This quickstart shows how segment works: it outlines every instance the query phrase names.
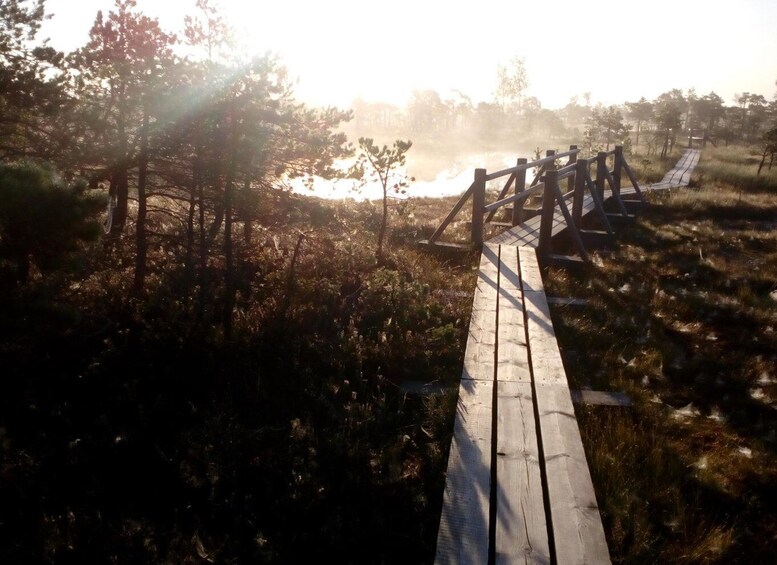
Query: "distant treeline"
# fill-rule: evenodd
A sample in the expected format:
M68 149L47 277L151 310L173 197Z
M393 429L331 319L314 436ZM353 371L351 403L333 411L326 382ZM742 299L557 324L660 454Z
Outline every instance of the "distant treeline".
M457 91L446 99L434 90L414 91L406 107L357 99L353 104L354 118L347 126L347 131L360 135L404 136L416 139L433 138L444 141L446 136L465 136L469 142L496 143L518 139L522 140L585 143L588 150L604 149L616 143L643 147L646 152L665 155L670 145L691 135L724 144L735 142L758 143L777 118L777 98L769 102L763 95L747 93L737 95L730 105L714 92L700 96L692 89L686 92L675 88L652 100L645 99L612 106L590 104L590 93L584 93L581 105L580 97L574 96L565 107L557 110L545 109L537 98L515 96L512 101L474 103L470 97Z

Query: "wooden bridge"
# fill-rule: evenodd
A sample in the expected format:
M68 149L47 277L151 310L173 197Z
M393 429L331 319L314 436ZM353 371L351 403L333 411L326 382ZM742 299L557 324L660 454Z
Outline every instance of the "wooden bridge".
M520 159L515 167L490 174L479 168L470 188L432 238L436 240L468 198L473 197L472 241L483 245L461 380L437 545L436 562L441 564L544 563L610 563L610 557L559 348L554 332L540 269L541 262L554 260L553 238L568 233L582 261L588 260L585 241L589 231L582 226L586 215L593 212L607 236L613 235L612 224L633 218L631 211L645 203L641 191L619 148L591 159L578 159L575 149L530 163ZM687 184L699 151L688 149L676 168L654 187L659 190ZM511 204L512 227L490 241L482 242L483 220L490 221L496 208ZM495 204L485 205L485 181L502 177L509 177ZM524 220L523 206L533 193L542 196L541 214ZM529 188L525 189L525 172L530 168L540 168ZM631 181L631 187L620 187L624 171ZM562 168L555 167L557 159L568 159ZM505 196L512 185L516 188L513 196ZM607 167L610 156L615 168ZM596 177L589 173L596 166Z

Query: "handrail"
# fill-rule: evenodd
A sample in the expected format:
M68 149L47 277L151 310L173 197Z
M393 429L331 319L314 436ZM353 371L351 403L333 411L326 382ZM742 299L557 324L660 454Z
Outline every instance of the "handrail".
M559 180L567 178L575 175L576 171L576 166L574 163L568 166L561 169L557 170Z
M486 212L490 212L498 209L501 207L514 202L524 201L534 194L540 191L540 189L544 189L545 183L538 183L538 184L518 194L513 195L500 200L488 205L484 206L483 211Z
M476 246L482 245L485 232L485 224L491 221L497 211L508 204L512 205L511 225L518 226L524 222L525 204L531 196L543 194L543 207L552 207L554 200L559 207L570 229L580 230L584 193L589 192L602 224L608 233L613 233L603 206L606 185L610 185L612 198L620 214L626 220L630 218L620 193L622 176L627 176L632 183L639 198L644 204L644 198L633 173L625 159L622 146L616 145L613 151L599 151L595 157L578 158L580 150L572 144L569 151L556 154L551 150L547 150L546 157L531 162L519 157L516 166L489 174L485 168L474 169L474 181L464 193L451 211L427 241L432 245L436 242L461 210L468 199L472 198L470 230L470 242ZM509 175L495 202L486 205L487 181ZM547 251L549 243L547 229L556 229L544 223L551 222L550 211L544 211L540 222L543 230L542 247ZM537 172L530 186L526 188L526 171L533 167ZM611 155L615 157L612 171L607 162ZM562 167L556 160L568 158ZM596 166L595 178L591 172L592 164ZM512 195L506 196L511 187L515 191ZM564 179L564 190L559 186ZM580 239L578 234L572 234L575 239ZM583 249L580 254L585 258L585 253ZM567 201L572 205L566 209ZM548 181L549 175L554 181Z
M536 167L548 163L553 162L557 159L577 154L581 150L575 149L566 152L552 155L535 161L505 169L492 173L486 175L485 179L486 181L493 180L499 177Z

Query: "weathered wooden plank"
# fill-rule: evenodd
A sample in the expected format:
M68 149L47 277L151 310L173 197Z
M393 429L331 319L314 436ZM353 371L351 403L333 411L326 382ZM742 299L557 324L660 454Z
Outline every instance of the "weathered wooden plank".
M519 265L521 281L521 288L523 292L528 292L533 291L544 292L542 277L540 266L535 248L523 247L519 247Z
M573 403L578 404L583 404L601 406L615 406L624 407L632 405L632 400L628 395L622 392L583 390L572 390L571 393Z
M463 367L462 379L468 379L492 381L494 377L496 330L498 271L499 267L498 248L484 244L481 256L480 267L473 299L473 303Z
M579 306L583 307L589 305L589 301L586 299L580 299L569 297L546 297L547 301L549 305L570 306Z
M526 311L526 320L530 354L534 380L538 384L562 384L566 386L566 377L558 346L553 328L548 305L544 292L524 291L524 300Z
M500 277L497 352L497 379L505 381L531 383L531 378L524 320L524 311L518 263L518 248L510 246L502 246L500 253Z
M499 564L528 563L550 563L550 551L542 485L542 479L532 389L529 382L507 382L497 381L498 395L496 475L497 483L495 539L495 561Z
M443 504L438 534L435 564L464 564L487 563L489 548L489 518L491 483L491 462L493 382L461 379L453 437L449 454Z
M566 377L550 315L550 309L546 298L537 256L533 250L527 249L521 249L519 256L528 340L533 376L535 384L543 383L566 384Z
M607 544L570 394L567 384L536 383L535 398L539 415L539 423L556 560L557 563L572 564L610 563Z
M573 408L567 380L555 335L535 253L524 249L520 252L520 260L529 346L535 387L535 400L539 416L540 430L557 563L609 563L609 555Z
M488 241L489 244L511 245L537 247L539 242L539 230L541 222L541 217L537 216L527 220L520 225L505 231L498 235ZM566 229L567 225L562 211L557 208L554 212L551 233L553 237ZM593 198L589 195L583 201L582 212L583 216L587 214L596 207Z

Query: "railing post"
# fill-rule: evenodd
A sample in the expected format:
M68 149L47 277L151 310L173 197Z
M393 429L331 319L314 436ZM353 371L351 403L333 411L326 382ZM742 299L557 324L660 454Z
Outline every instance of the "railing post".
M598 152L597 157L597 169L595 182L597 191L601 199L604 200L604 192L607 173L607 152Z
M526 172L525 168L515 173L515 187L514 191L516 196L525 190ZM525 200L519 203L515 202L513 203L512 216L512 225L515 226L519 225L522 221L523 211ZM517 158L517 166L525 165L528 162L526 158Z
M580 228L582 220L582 210L585 190L586 180L585 176L589 165L587 159L576 161L576 169L574 177L574 190L572 214L573 220L576 227Z
M571 192L575 186L575 180L570 176L567 181L567 192ZM579 154L575 153L570 156L567 165L572 165L578 161L578 155ZM578 145L570 145L569 148L570 152L578 149Z
M486 179L486 169L479 168L475 170L473 189L473 203L471 227L471 241L476 245L480 246L483 242L483 233Z
M616 198L620 199L621 181L624 157L623 156L623 149L622 145L615 145L614 162L613 178L614 182L613 192L617 194Z
M540 228L538 247L539 255L544 256L549 255L551 250L551 241L555 210L556 191L558 187L558 174L556 170L546 170L543 193L543 201Z

